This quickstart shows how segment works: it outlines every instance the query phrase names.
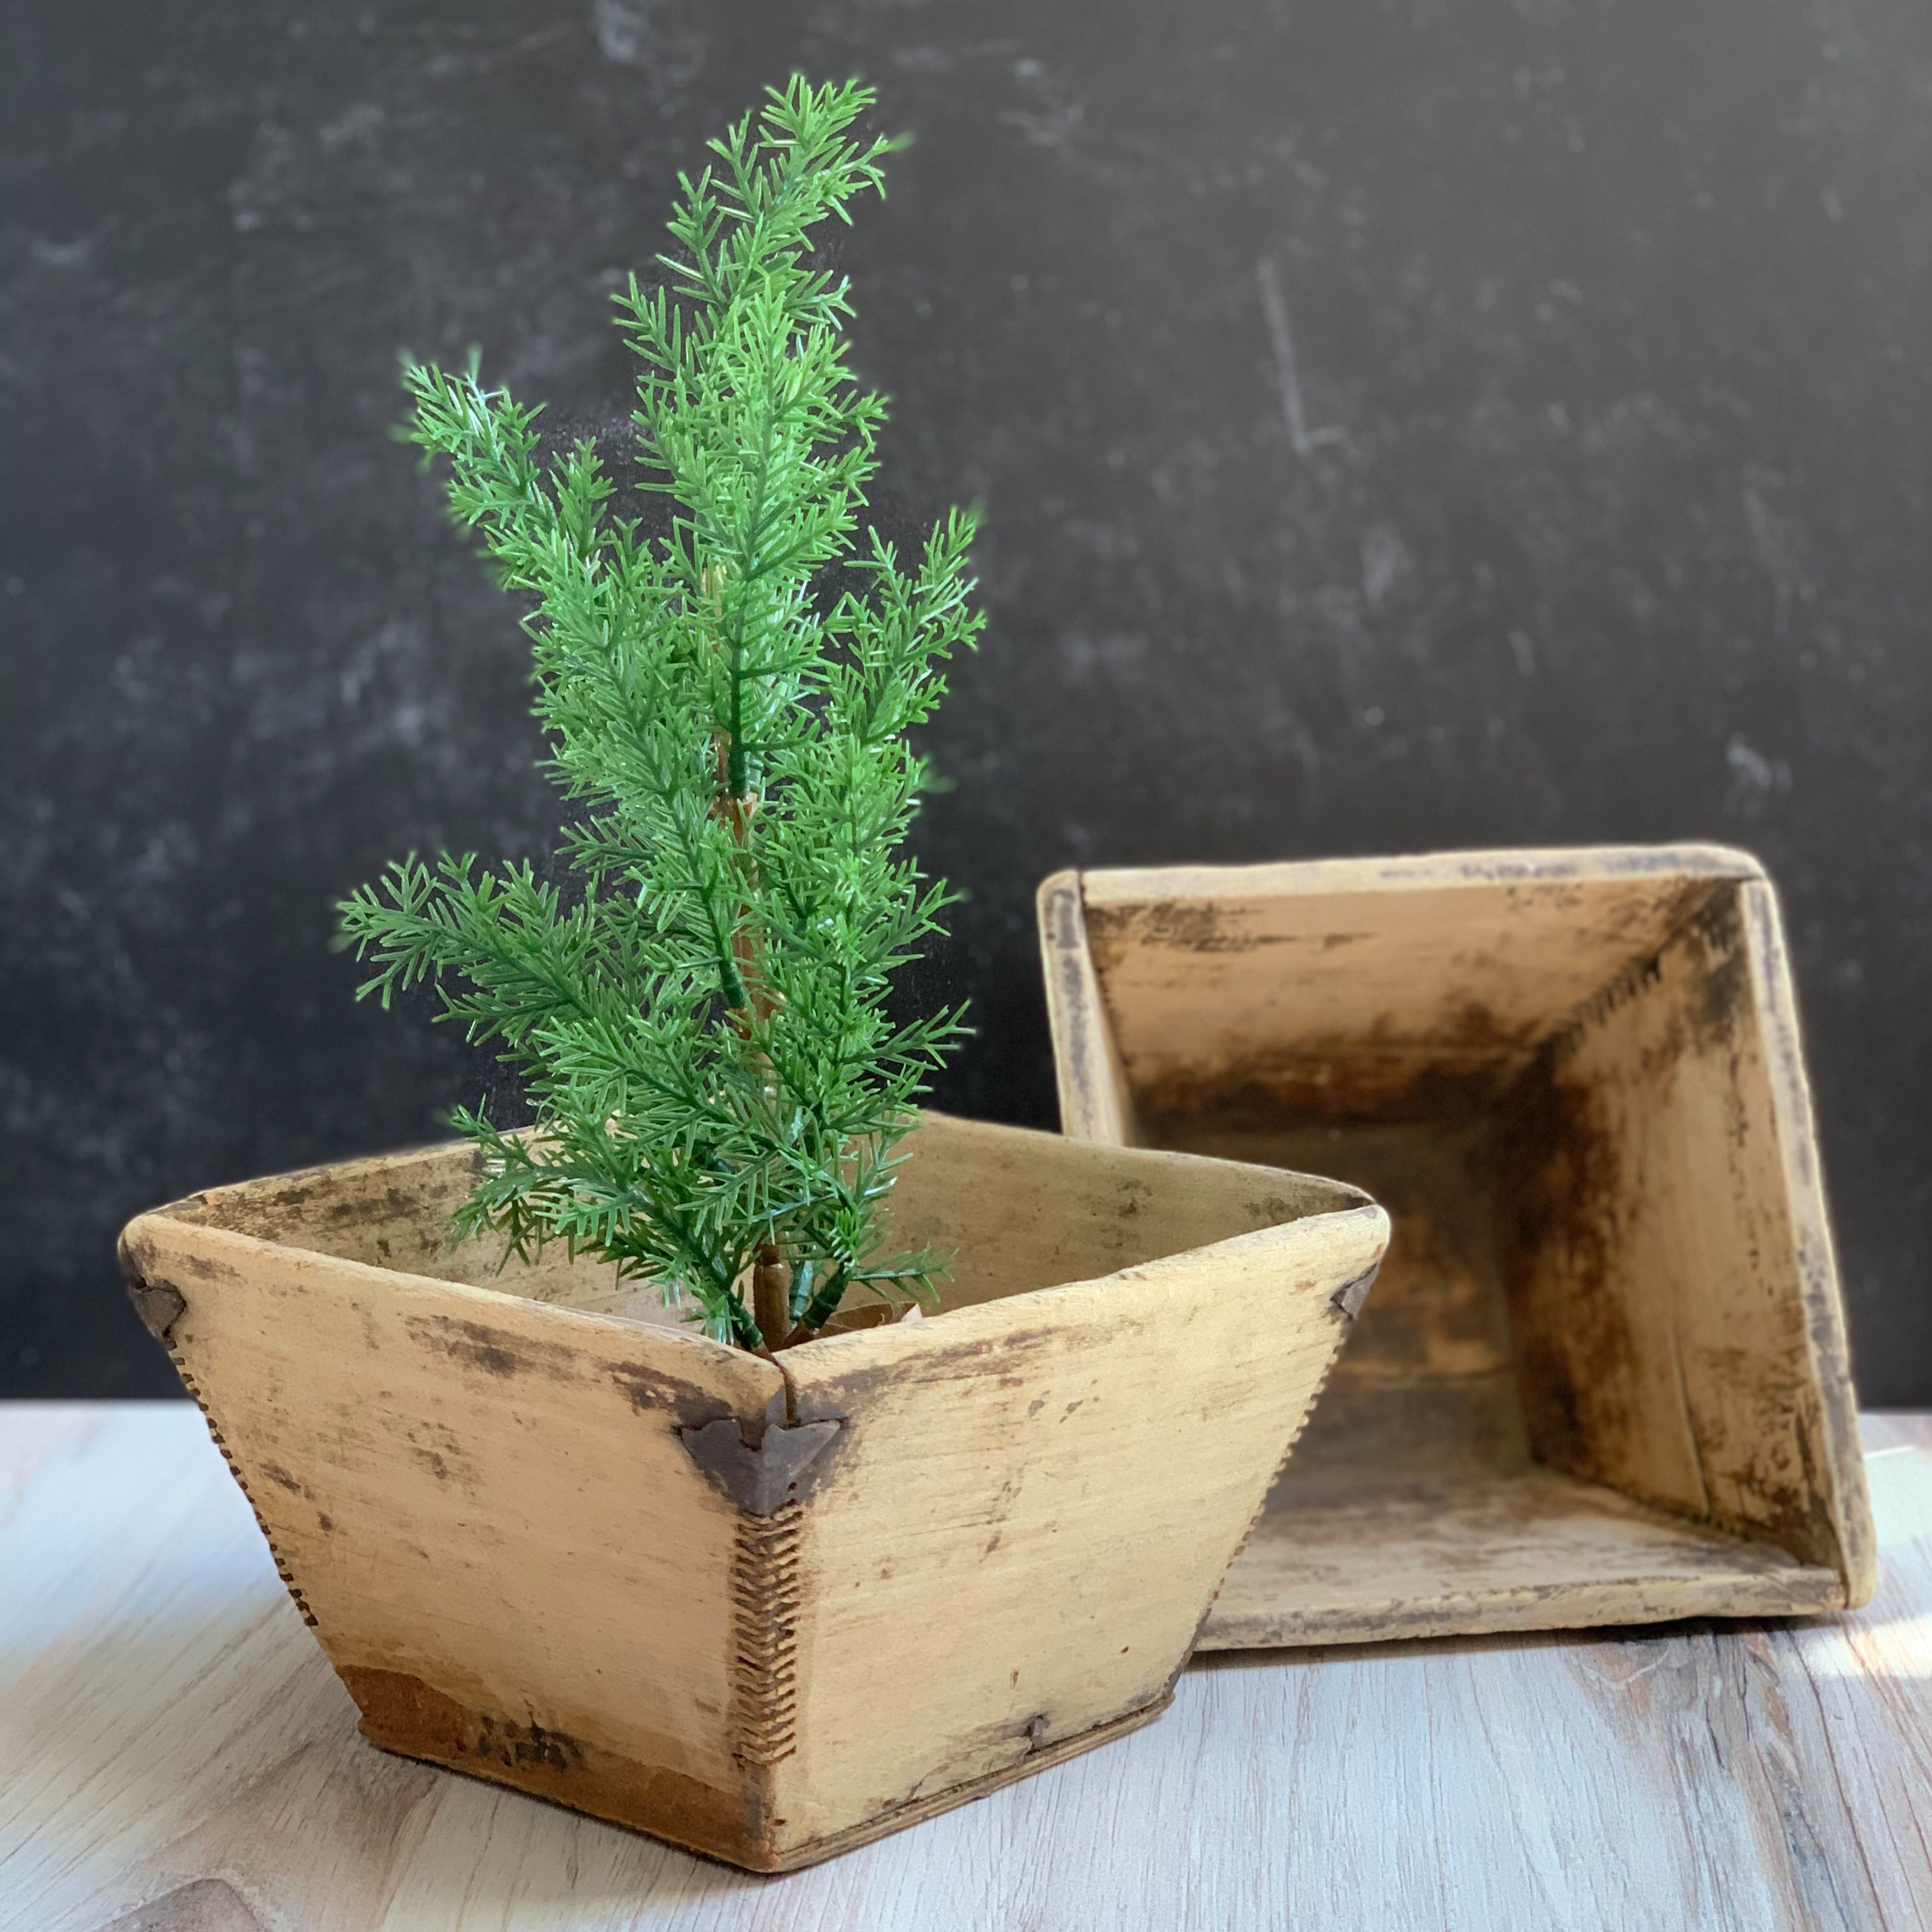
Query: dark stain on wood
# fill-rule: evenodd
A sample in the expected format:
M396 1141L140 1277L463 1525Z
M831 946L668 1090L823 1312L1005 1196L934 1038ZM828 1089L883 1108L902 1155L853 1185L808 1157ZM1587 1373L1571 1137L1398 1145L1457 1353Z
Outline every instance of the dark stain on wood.
M776 1870L778 1862L769 1843L750 1830L747 1790L720 1789L669 1768L644 1763L536 1720L473 1710L415 1675L385 1669L349 1665L338 1672L362 1712L361 1732L375 1746L542 1797L704 1854L757 1870Z
M1045 1324L965 1340L934 1336L931 1346L914 1358L863 1363L834 1375L794 1386L794 1414L797 1422L848 1419L881 1392L948 1382L1008 1387L1024 1386L1030 1378L1024 1372L1027 1355L1055 1348L1058 1358L1107 1346L1108 1337L1097 1329Z
M1747 1023L1754 1005L1749 961L1742 913L1735 894L1726 894L1714 902L1694 922L1688 936L1702 949L1700 968L1682 1010L1692 1047L1702 1052L1730 1052L1737 1044L1740 1028Z
M695 1385L641 1361L627 1361L610 1365L604 1372L626 1396L633 1410L640 1414L668 1415L680 1429L695 1428L730 1417L733 1412L722 1400Z
M1555 1036L1510 1096L1502 1139L1508 1218L1498 1229L1510 1291L1520 1383L1532 1439L1542 1461L1742 1534L1770 1540L1805 1564L1844 1568L1828 1472L1818 1465L1819 1399L1802 1364L1803 1322L1799 1310L1768 1311L1731 1351L1706 1346L1694 1360L1680 1363L1684 1436L1701 1498L1650 1495L1633 1478L1630 1452L1645 1424L1634 1396L1645 1359L1677 1348L1671 1338L1639 1336L1616 1276L1636 1186L1604 1091L1577 1075L1573 1062L1585 1042L1624 1008L1639 1000L1667 1000L1648 1042L1618 1072L1623 1108L1666 1106L1681 1062L1718 1060L1735 1072L1756 1022L1755 992L1737 892L1712 891L1662 952L1622 974ZM1748 1442L1714 1436L1727 1390L1733 1406L1757 1412L1760 1426ZM1732 1101L1730 1133L1739 1145L1748 1131L1742 1102ZM1713 1198L1698 1210L1720 1222L1733 1210L1730 1202Z
M581 1362L578 1352L566 1345L547 1342L473 1319L440 1315L406 1317L405 1326L418 1342L457 1361L506 1381L527 1374L566 1383L579 1378Z
M476 1755L516 1769L541 1766L562 1772L577 1771L584 1763L584 1748L572 1737L532 1721L523 1724L506 1719L484 1716L478 1720L472 1749Z
M1348 1184L1322 1177L1313 1177L1309 1192L1298 1198L1284 1195L1270 1195L1242 1202L1240 1208L1250 1222L1248 1232L1288 1224L1311 1216L1356 1212L1375 1207L1371 1194Z
M1190 954L1245 953L1294 943L1302 936L1254 932L1220 904L1211 902L1168 902L1146 908L1137 922L1136 938L1144 944ZM1106 914L1096 914L1090 908L1088 916L1098 937L1106 932L1109 922Z
M1589 1480L1615 1481L1614 1457L1601 1454L1606 1444L1627 1441L1633 1424L1627 1390L1636 1352L1626 1306L1609 1287L1615 1239L1614 1206L1622 1188L1621 1156L1588 1089L1562 1079L1556 1054L1545 1054L1518 1084L1498 1132L1497 1244L1510 1302L1518 1387L1531 1440L1540 1460ZM1561 1310L1543 1305L1553 1276L1561 1281Z
M1147 1144L1179 1145L1205 1127L1262 1132L1286 1122L1321 1124L1474 1118L1492 1108L1528 1058L1529 1044L1517 1040L1495 1050L1446 1046L1430 1041L1378 1042L1354 1035L1315 1037L1282 1046L1249 1050L1227 1062L1148 1072L1127 1063L1137 1115L1144 1124Z
M378 1747L523 1790L753 1871L773 1873L812 1864L963 1804L1153 1720L1172 1704L1171 1684L1146 1703L1070 1737L1028 1736L1024 1724L1000 1728L1012 1760L965 1783L886 1803L856 1826L778 1850L775 1838L784 1821L770 1812L770 1767L748 1765L736 1790L722 1790L676 1772L639 1762L584 1740L572 1739L577 1761L562 1766L543 1758L510 1766L470 1748L483 1719L418 1678L394 1671L346 1666L340 1673L362 1712L362 1734Z

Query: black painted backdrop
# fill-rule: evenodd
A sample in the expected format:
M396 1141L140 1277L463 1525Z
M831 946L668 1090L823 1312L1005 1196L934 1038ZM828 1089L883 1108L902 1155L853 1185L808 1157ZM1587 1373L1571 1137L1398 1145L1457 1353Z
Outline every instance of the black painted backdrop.
M406 847L538 851L549 832L513 619L393 443L398 349L456 357L473 340L521 395L592 422L626 406L607 292L656 247L675 170L767 80L862 72L917 141L848 244L862 370L897 398L880 512L902 533L955 498L982 497L987 637L932 740L956 789L930 806L920 848L974 895L930 982L971 992L982 1032L941 1096L953 1107L1044 1123L1052 1099L1028 903L1037 876L1064 862L1235 860L1478 844L1716 836L1756 848L1786 890L1867 1399L1932 1402L1930 1070L1932 384L1932 14L1917 0L1108 0L1108 4L720 4L717 0L295 5L13 0L0 52L4 678L0 704L0 1391L160 1393L172 1378L121 1305L110 1244L128 1213L201 1184L420 1139L485 1076L441 1030L351 1006L353 967L324 950L332 899Z

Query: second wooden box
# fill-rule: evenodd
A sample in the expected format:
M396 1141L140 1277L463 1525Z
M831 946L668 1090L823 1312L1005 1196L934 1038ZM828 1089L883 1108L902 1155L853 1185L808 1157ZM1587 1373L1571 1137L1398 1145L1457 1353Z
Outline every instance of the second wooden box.
M1875 1561L1840 1300L1775 896L1754 860L1718 848L1472 854L1234 868L1063 872L1040 889L1041 930L1065 1132L1090 1141L1178 1148L1335 1175L1366 1187L1391 1211L1396 1232L1381 1281L1202 1636L1222 1648L1844 1609L1870 1597Z

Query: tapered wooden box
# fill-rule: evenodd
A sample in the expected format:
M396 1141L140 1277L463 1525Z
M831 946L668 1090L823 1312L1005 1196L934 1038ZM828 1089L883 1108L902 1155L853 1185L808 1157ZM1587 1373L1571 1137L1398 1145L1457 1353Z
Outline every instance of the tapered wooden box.
M1747 855L1702 847L1492 853L1222 868L1064 872L1043 884L1038 902L1065 1131L1084 1142L1187 1149L1342 1175L1388 1206L1396 1232L1379 1286L1203 1634L1204 1647L1352 1642L1416 1635L1839 1610L1868 1600L1875 1562L1840 1310L1783 938L1772 886Z
M1347 1186L1215 1161L1098 1148L928 1114L893 1193L892 1240L957 1252L938 1315L819 1339L768 1359L718 1346L590 1264L493 1270L493 1252L449 1244L447 1218L470 1184L467 1147L438 1148L218 1190L139 1218L122 1237L132 1293L198 1401L263 1526L283 1576L382 1746L533 1792L757 1870L798 1866L950 1806L1144 1723L1165 1707L1220 1579L1260 1507L1387 1243L1387 1217Z

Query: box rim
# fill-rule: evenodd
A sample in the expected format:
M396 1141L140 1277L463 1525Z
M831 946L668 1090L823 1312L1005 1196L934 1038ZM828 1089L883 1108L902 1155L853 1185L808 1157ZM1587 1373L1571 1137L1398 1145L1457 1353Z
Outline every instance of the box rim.
M1157 1255L1098 1275L1082 1275L947 1310L911 1324L891 1324L812 1339L814 1360L830 1360L823 1351L836 1350L838 1361L856 1367L878 1357L917 1354L950 1345L968 1334L1010 1325L1010 1318L1052 1312L1054 1296L1068 1304L1107 1282L1204 1256L1256 1246L1294 1247L1313 1229L1364 1218L1378 1226L1379 1252L1386 1249L1390 1225L1387 1213L1364 1190L1328 1177L1165 1149L1104 1148L1040 1130L938 1115L949 1123L1048 1142L1064 1155L1174 1169L1190 1166L1250 1173L1273 1186L1287 1179L1310 1182L1334 1193L1334 1204ZM484 1308L511 1305L543 1311L543 1317L627 1336L644 1332L715 1361L764 1358L782 1370L790 1349L767 1358L716 1341L691 1325L644 1320L518 1294L514 1290L385 1266L236 1229L179 1210L202 1207L209 1195L268 1187L359 1169L365 1172L457 1150L465 1144L458 1140L319 1166L209 1189L137 1214L122 1230L116 1247L130 1283L144 1280L144 1260L135 1250L158 1226L239 1256L261 1253L311 1256L363 1282L448 1289Z
M1660 844L1610 844L1568 847L1456 848L1423 854L1196 866L1066 868L1042 884L1078 880L1084 904L1101 911L1175 896L1210 898L1317 896L1342 890L1373 892L1666 878L1739 883L1768 879L1761 861L1743 849L1716 843L1693 842Z

